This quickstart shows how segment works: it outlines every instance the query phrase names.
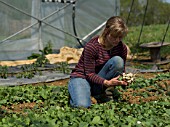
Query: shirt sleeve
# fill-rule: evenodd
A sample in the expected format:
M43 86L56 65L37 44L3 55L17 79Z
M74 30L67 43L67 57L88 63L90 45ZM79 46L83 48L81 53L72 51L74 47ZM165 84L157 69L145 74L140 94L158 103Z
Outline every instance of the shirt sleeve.
M94 44L90 43L91 44L87 44L84 49L84 55L83 53L84 57L84 68L86 79L91 82L97 84L101 84L101 85L103 84L105 79L101 77L95 73L96 59L98 56L97 49L95 48L97 48Z

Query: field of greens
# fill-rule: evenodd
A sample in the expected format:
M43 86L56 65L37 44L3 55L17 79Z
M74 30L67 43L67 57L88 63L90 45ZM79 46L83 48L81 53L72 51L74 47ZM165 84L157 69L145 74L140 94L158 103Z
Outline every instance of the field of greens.
M0 127L170 127L170 71L159 73L158 75L156 72L154 77L145 77L139 73L134 82L125 88L120 87L116 87L114 94L114 100L106 103L102 103L94 104L88 109L80 108L73 108L69 106L68 100L69 96L68 95L67 83L63 86L55 85L51 85L44 83L40 85L34 85L30 84L21 86L0 86ZM133 54L140 52L147 51L138 47L137 48L137 44L152 42L161 42L167 25L157 25L153 26L145 26L139 43L138 42L140 27L129 28L129 32L128 36L123 40L130 48ZM165 57L170 54L169 47L164 47L161 51L161 56ZM170 30L168 30L168 33L165 39L166 42L170 42L170 35L169 37ZM137 66L143 67L142 64Z
M131 85L124 89L120 87L117 87L117 91L119 96L116 100L105 103L96 104L92 105L89 109L79 108L71 108L68 103L68 93L67 86L54 86L45 84L40 86L34 85L29 85L10 87L0 87L0 126L5 127L119 127L117 126L126 127L170 127L170 96L169 85L163 81L169 81L170 71L163 74L159 74L153 78L147 79L141 77L137 77L135 81ZM134 90L146 89L140 93L141 92L135 93L134 91L133 97L137 97L142 96L141 100L140 103L129 103L128 99L123 99L123 93L128 91L129 89ZM146 102L142 101L145 98L153 97L154 96L158 98L155 100L151 100ZM164 82L164 87L159 84Z

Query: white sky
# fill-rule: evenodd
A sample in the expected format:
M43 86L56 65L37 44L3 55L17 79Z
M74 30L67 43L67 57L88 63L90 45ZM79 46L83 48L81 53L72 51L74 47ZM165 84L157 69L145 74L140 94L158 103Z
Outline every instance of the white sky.
M166 1L170 3L170 0L166 0Z

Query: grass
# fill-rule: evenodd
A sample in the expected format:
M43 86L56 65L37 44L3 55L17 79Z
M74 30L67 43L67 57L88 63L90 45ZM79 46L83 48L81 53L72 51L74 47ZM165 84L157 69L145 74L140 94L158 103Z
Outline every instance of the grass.
M166 24L164 25L154 25L144 26L143 29L140 39L139 38L141 27L142 26L135 27L131 27L129 28L129 32L127 36L125 37L124 41L130 48L133 54L134 53L147 51L147 49L143 49L139 47L140 44L152 42L162 42L163 38L165 34L166 28L167 30L167 26ZM167 47L163 47L161 51L161 55L165 56L166 55L170 54L170 51L168 45ZM167 32L164 42L170 42L170 28Z

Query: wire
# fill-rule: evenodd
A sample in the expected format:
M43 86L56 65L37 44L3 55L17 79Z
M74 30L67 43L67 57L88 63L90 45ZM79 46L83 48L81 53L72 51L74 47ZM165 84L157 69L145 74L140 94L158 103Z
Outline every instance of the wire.
M72 20L73 30L76 37L77 37L77 33L75 25L75 8L76 10L75 5L75 3L75 2L71 4L73 4L72 13ZM81 42L79 38L76 38L79 44L83 49L84 47L84 46Z
M144 24L147 10L149 0L147 0L147 3L145 9L143 20L142 25L139 36L137 46L139 46L141 34L142 34Z
M136 53L135 52L132 57L131 60L132 60L135 54L137 53L138 55L138 48L141 36L142 32L143 32L143 28L145 20L147 9L149 2L149 0L147 0L146 7L145 8L143 20L140 32L138 39L138 41L136 45ZM131 8L134 3L134 0L133 0L131 6ZM129 15L130 15L130 14L129 13ZM129 18L129 17L128 16L128 18Z
M161 47L163 45L166 35L167 34L170 23L170 18L169 21L164 35L162 40Z
M127 19L126 24L128 24L129 19L131 11L132 11L133 3L134 5L134 0L132 0L131 7L130 6L130 11L129 11Z

